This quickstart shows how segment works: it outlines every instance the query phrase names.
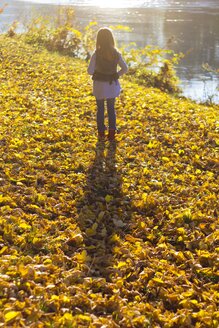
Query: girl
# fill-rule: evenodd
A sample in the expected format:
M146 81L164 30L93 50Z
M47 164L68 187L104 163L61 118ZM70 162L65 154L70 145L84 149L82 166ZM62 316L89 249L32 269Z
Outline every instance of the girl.
M88 69L88 74L92 75L93 83L93 94L96 98L97 110L97 122L98 136L99 140L104 140L105 136L105 132L106 128L104 124L104 105L106 100L107 108L109 129L108 138L111 141L115 139L116 123L116 117L114 105L115 105L115 98L119 96L121 89L119 81L118 82L119 77L127 72L127 66L122 57L115 47L115 43L113 35L111 30L107 28L101 28L97 34L96 45L96 49L91 58ZM120 65L120 69L117 73L117 65Z

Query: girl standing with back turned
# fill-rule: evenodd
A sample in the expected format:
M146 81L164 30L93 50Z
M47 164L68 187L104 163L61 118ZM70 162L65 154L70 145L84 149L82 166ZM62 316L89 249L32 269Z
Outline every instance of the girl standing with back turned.
M111 141L115 139L116 125L115 98L119 96L121 89L119 81L118 82L119 77L127 72L127 66L122 57L115 47L115 43L113 35L110 29L106 28L101 28L97 34L96 45L96 49L91 58L88 69L88 73L92 75L93 83L93 94L96 98L97 110L97 122L98 136L99 140L104 140L105 136L105 132L106 128L104 124L104 106L106 101L107 106L108 120L109 129L108 138ZM117 70L117 65L121 66L118 72Z

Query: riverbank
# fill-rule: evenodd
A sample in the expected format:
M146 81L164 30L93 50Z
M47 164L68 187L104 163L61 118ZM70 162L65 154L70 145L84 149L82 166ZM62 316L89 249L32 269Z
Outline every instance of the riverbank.
M171 49L177 53L183 52L185 56L176 67L177 75L181 81L180 85L183 91L183 95L200 102L212 102L219 103L218 88L218 73L215 72L219 66L218 46L219 42L217 30L219 30L218 15L218 7L215 7L216 1L187 1L185 6L185 1L166 1L158 0L155 2L150 1L150 6L134 8L103 8L92 6L82 5L86 1L65 1L71 5L75 12L75 28L81 30L92 21L97 21L99 26L120 25L128 25L133 31L128 33L116 31L116 39L120 45L123 43L136 42L138 49L145 47L147 45L152 45L167 49ZM18 25L18 32L23 31L23 26L32 20L35 16L46 16L53 20L57 19L62 2L53 0L53 4L45 4L26 1L15 1L11 0L1 15L1 20L0 25L1 31L5 31L9 25L16 21L20 22ZM215 71L208 71L202 68L202 65L208 63ZM166 8L160 5L165 3L168 4ZM133 5L140 2L137 0L132 2Z
M0 227L1 253L0 264L1 308L0 321L3 326L30 327L36 326L71 327L97 327L104 326L125 328L138 327L218 327L218 302L217 237L218 219L217 196L218 162L216 151L218 147L218 106L206 107L184 100L174 98L156 89L143 87L125 80L121 80L124 90L117 102L117 117L120 130L116 143L97 143L95 116L96 109L91 90L92 86L83 61L50 53L40 47L27 45L18 39L0 36L0 47L1 94L0 101L0 152L0 202L1 216Z

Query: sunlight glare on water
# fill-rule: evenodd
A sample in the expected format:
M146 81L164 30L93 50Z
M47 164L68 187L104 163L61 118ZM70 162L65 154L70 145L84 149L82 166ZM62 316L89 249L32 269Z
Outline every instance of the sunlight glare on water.
M134 6L139 7L143 6L146 2L152 2L155 0L149 0L145 1L141 0L134 1L126 0L91 0L89 1L90 5L91 5L104 8L126 8Z
M127 1L121 0L94 0L90 2L92 3L92 4L98 7L116 8L116 7L118 8L125 7Z
M154 7L154 8L167 5L169 0L18 0L16 1L25 2L31 2L41 4L49 4L64 5L85 6L89 6L103 8L141 8Z

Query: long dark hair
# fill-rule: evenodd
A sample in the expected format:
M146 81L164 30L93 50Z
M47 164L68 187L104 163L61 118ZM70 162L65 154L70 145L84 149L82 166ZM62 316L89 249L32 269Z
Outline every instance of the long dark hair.
M103 57L109 60L113 60L115 58L116 54L115 42L114 37L112 32L109 28L105 27L104 28L100 28L98 31L96 41L96 51Z

